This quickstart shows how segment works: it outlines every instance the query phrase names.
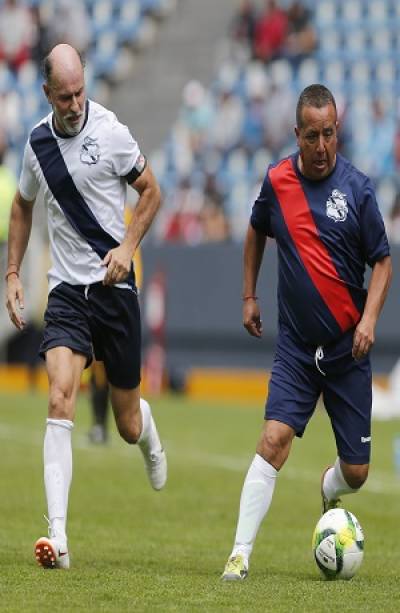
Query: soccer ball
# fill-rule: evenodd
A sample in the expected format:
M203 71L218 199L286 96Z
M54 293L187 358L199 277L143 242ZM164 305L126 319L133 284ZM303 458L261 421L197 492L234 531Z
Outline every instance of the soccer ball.
M329 580L342 579L351 579L356 573L362 563L364 552L364 537L362 528L356 517L346 509L338 508L327 511L319 520L314 531L312 545L315 560L324 577Z

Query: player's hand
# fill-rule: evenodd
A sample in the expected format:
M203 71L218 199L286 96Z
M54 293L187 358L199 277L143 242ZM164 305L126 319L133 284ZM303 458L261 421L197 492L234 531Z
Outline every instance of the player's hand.
M130 250L123 243L121 245L109 251L106 255L102 263L107 266L107 270L103 280L103 285L111 286L126 280L131 268L132 254Z
M374 326L365 321L361 319L355 330L353 340L352 354L353 358L357 360L361 359L367 355L371 348L375 340L374 335Z
M22 330L25 326L25 321L21 312L24 308L24 294L21 282L18 276L14 274L10 274L7 279L6 304L10 319L18 330Z
M261 338L263 329L262 326L262 322L260 316L260 311L257 302L254 300L245 300L243 307L243 324L249 334L257 338Z

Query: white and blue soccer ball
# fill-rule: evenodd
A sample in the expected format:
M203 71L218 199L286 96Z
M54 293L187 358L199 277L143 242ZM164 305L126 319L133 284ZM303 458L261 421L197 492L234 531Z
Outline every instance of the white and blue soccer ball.
M313 533L312 548L316 562L323 576L328 580L343 579L351 579L359 569L363 559L364 551L364 536L362 528L356 517L347 510L339 508L327 511L319 520Z

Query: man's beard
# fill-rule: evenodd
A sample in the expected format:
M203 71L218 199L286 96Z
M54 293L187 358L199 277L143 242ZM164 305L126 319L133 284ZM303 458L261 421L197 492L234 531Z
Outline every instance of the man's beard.
M64 117L61 116L55 112L54 113L58 124L62 131L69 136L76 136L81 130L83 126L85 118L85 112L83 111L79 116L79 121L75 124L71 124L69 120L74 119L78 116L70 114Z

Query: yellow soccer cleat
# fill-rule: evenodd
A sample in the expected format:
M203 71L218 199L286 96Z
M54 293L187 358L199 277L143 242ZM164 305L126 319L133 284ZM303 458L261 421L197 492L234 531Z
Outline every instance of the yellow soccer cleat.
M224 581L237 581L244 580L248 575L248 564L243 554L239 553L230 557L227 562L224 572L221 578Z

